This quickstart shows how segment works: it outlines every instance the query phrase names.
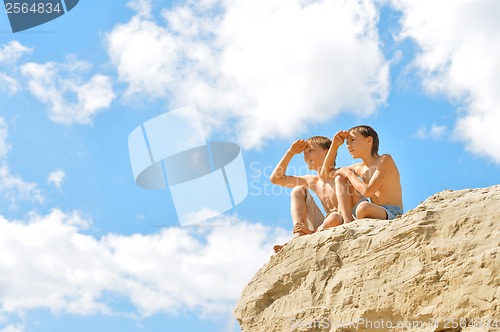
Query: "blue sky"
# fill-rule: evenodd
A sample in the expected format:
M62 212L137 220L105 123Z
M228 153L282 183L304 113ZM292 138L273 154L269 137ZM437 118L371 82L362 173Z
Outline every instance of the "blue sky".
M315 135L332 136L339 130L362 124L372 125L380 134L380 152L392 154L400 170L406 212L440 190L491 186L500 183L500 95L500 60L497 1L318 1L239 0L163 1L134 0L119 2L81 1L72 11L55 20L23 32L12 34L5 12L0 19L0 331L239 331L231 313L243 287L272 253L272 245L287 238L291 230L288 191L270 184L268 175L293 141ZM190 104L196 105L208 141L231 141L241 145L248 179L248 196L239 206L218 217L219 226L180 227L169 191L142 189L134 184L126 140L134 128L157 115ZM354 163L343 146L336 161L340 166ZM299 155L290 164L299 173L307 172Z

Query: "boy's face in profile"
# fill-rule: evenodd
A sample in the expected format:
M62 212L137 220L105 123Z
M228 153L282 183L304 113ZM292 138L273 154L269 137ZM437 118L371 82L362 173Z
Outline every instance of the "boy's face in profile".
M304 160L308 166L309 170L317 170L322 167L325 157L328 151L328 150L323 148L317 144L315 143L310 143L309 146L304 149Z
M350 131L347 140L347 147L351 155L355 159L360 158L368 152L369 155L371 155L372 141L372 137L365 137L360 133L356 131Z

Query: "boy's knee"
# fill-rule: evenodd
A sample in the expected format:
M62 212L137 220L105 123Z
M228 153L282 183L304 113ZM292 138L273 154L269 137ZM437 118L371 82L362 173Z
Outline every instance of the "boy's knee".
M362 219L368 216L371 208L370 203L366 202L361 202L357 207L355 212L357 220L358 219Z
M291 197L294 198L299 198L303 199L306 197L307 193L307 188L306 188L302 186L297 186L293 188L291 192Z
M340 184L343 185L347 183L348 182L347 178L343 177L344 176L337 175L334 180L336 184Z

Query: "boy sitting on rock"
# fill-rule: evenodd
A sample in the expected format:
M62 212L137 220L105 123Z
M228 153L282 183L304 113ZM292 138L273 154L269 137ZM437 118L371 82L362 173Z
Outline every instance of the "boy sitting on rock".
M361 202L355 206L355 212L356 218L393 219L403 214L402 191L400 180L400 174L392 157L388 154L378 155L379 141L378 134L370 126L361 125L352 128L345 132L337 134L347 140L347 147L352 157L356 159L360 158L362 162L346 167L341 168L335 172L335 176L339 175L353 187L358 192L365 197L370 199L370 202ZM339 209L344 219L348 219L352 218L351 211L351 207L341 203L352 201L347 190L337 190L336 194L339 202ZM338 147L331 153L336 155ZM334 164L326 162L324 167Z
M291 194L291 214L293 225L293 239L304 235L313 233L329 227L333 227L341 224L342 216L337 211L337 202L333 177L337 169L334 168L336 152L339 146L343 144L343 139L334 140L333 144L329 138L322 136L315 136L305 140L298 140L291 145L278 164L271 175L270 180L273 184L293 188ZM317 171L319 173L300 176L286 175L286 170L291 159L296 155L304 152L304 159L309 169ZM326 155L330 150L331 167L329 167L329 172L325 172L325 176L320 175ZM319 198L327 215L325 217L315 202L309 191L310 188ZM274 246L275 253L282 249L285 244Z

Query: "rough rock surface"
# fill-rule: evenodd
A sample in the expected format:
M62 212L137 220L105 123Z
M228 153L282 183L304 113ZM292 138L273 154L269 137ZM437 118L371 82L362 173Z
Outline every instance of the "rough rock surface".
M382 331L500 331L500 185L487 188L440 192L394 221L361 220L319 233L302 237L290 242L282 251L271 257L268 263L259 270L243 291L234 313L244 332L299 331L350 331L359 330Z

